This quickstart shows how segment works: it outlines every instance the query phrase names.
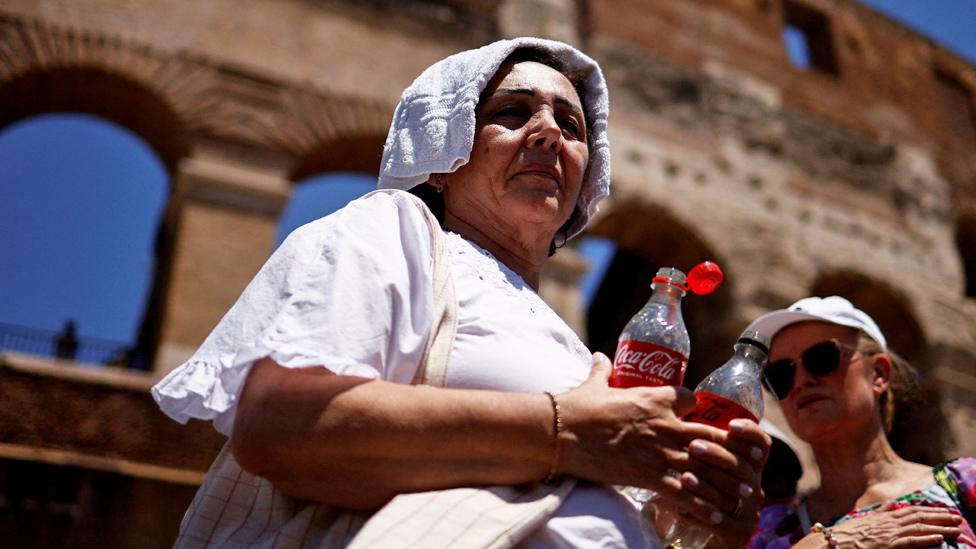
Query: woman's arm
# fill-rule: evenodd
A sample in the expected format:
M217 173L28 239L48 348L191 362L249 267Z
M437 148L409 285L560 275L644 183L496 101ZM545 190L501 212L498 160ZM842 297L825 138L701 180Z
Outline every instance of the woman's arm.
M830 528L839 547L852 547L868 549L915 548L938 546L946 540L955 539L961 533L958 527L962 519L948 510L939 507L913 506L897 508L890 504L862 517L849 520ZM796 543L793 548L810 549L819 549L828 547L825 535L812 532Z
M537 481L547 475L556 451L552 428L554 412L546 395L410 386L333 374L322 368L286 369L266 359L254 364L239 403L231 448L242 467L267 479L292 496L354 508L374 508L398 493L480 484L512 484ZM607 387L609 363L604 356L584 385L558 396L566 426L560 440L559 472L605 484L628 484L649 487L681 500L707 517L714 507L681 490L680 481L668 475L668 470L686 470L689 466L688 444L695 438L721 440L723 431L677 419L695 405L694 395L686 389L667 387L620 390Z
M239 402L231 448L242 467L269 480L288 495L355 508L375 508L398 493L477 484L511 484L539 480L547 474L554 451L551 403L546 395L429 388L334 374L323 368L288 369L264 358L253 366Z

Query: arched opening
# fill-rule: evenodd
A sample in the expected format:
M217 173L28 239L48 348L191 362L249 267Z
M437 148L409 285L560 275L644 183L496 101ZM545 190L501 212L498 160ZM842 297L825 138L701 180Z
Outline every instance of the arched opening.
M905 458L924 463L936 464L944 460L943 439L946 426L938 406L930 405L941 401L937 384L928 376L927 347L925 336L911 309L909 300L898 291L885 283L852 271L838 271L822 275L811 288L811 295L821 296L838 295L846 298L873 318L885 336L889 347L904 358L918 370L920 375L920 387L917 394L897 398L893 429L888 438L897 452Z
M331 172L311 176L297 182L293 190L291 199L283 212L278 224L276 243L280 244L292 231L300 226L332 213L375 188L376 177L368 174L356 172Z
M964 271L965 283L965 295L970 298L976 298L976 217L964 217L957 222L955 238L957 247L959 251Z
M0 128L24 118L45 113L70 112L86 113L115 123L128 129L142 138L161 160L168 172L173 173L179 160L187 155L190 149L189 138L180 121L162 99L151 90L137 82L120 75L96 68L82 67L64 67L40 70L24 74L0 86Z
M605 238L615 245L601 281L597 284L587 311L587 335L590 349L613 356L619 334L627 322L646 302L651 295L650 282L659 267L675 267L687 273L695 265L705 260L711 260L721 264L722 260L696 233L661 207L637 204L627 204L611 209L588 230L587 235ZM693 345L684 385L693 386L726 358L737 335L734 330L740 327L727 322L732 303L732 293L727 282L709 296L688 295L683 301L683 315Z
M5 127L0 137L0 234L0 253L9 267L0 277L0 322L6 324L0 346L17 351L58 357L86 363L107 363L146 368L149 355L139 348L139 334L146 303L153 283L156 260L155 239L169 190L165 166L145 141L129 130L104 119L82 114L38 115Z
M296 164L291 176L291 181L302 181L318 174L333 172L359 172L365 174L372 174L375 183L375 177L379 172L382 153L386 135L363 135L346 135L322 144L308 153Z
M910 309L908 299L887 284L853 271L836 271L819 277L811 289L811 295L823 296L838 295L846 298L870 315L877 323L884 334L891 348L921 369L925 366L921 364L926 348L925 338L921 328Z
M34 116L55 113L82 113L124 128L140 141L142 147L151 151L162 168L165 180L173 173L180 159L186 156L189 150L189 137L182 123L166 102L151 89L123 75L92 67L48 67L23 73L8 81L0 83L0 129ZM130 366L147 369L158 345L163 319L164 304L170 276L175 216L166 214L160 219L157 215L152 238L154 261L141 267L149 272L150 287L142 315L134 347L139 355L147 358L133 361L122 358ZM168 198L171 189L167 184L163 195ZM75 184L80 182L77 177L72 177Z

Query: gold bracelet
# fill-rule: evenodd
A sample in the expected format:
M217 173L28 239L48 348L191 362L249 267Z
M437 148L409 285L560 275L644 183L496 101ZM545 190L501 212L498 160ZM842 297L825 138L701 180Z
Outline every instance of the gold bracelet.
M823 524L817 521L811 528L811 532L822 534L826 542L829 549L837 549L838 545L837 541L833 534L832 530L828 527L823 526Z
M543 480L544 483L550 483L556 478L560 456L560 450L559 435L563 430L563 421L561 415L561 410L560 405L555 395L548 391L543 392L550 400L553 412L553 435L555 446L553 457L549 472Z

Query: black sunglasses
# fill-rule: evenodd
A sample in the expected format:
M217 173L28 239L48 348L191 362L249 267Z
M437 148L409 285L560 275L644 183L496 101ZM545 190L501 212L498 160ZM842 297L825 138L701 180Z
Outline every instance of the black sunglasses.
M819 377L824 377L836 372L841 363L843 349L857 351L857 347L845 344L835 339L815 343L800 354L800 362L805 370L812 375ZM765 366L763 378L768 389L780 400L786 398L792 389L797 365L795 360L787 358L770 362Z

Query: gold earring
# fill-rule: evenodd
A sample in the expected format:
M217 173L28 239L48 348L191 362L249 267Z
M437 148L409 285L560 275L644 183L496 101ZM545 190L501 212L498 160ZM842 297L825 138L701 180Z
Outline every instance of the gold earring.
M435 174L433 177L436 183L434 186L437 193L442 193L444 189L443 176L442 174Z

